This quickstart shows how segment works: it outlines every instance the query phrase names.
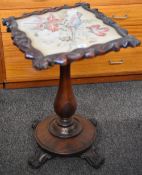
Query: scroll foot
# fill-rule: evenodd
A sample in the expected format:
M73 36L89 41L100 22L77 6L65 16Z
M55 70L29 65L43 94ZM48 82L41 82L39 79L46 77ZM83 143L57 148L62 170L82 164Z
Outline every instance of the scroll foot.
M92 119L89 119L93 124L96 128L97 126L97 120L94 118L90 118Z
M32 128L35 129L40 121L41 120L34 120L32 124Z
M35 169L40 168L44 163L45 165L45 162L53 158L53 157L55 157L50 154L45 152L46 153L36 153L33 157L29 158L28 163L33 169Z
M82 156L79 156L83 159L85 159L89 165L97 169L100 168L103 163L104 163L105 159L96 152L95 152L94 148L92 148L90 149L84 153L80 155Z

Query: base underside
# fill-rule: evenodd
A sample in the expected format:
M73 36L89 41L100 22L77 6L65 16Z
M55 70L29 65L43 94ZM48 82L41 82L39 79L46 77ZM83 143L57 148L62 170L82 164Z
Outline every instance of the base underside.
M91 146L95 139L96 135L96 129L94 125L88 120L78 115L74 115L73 117L79 121L82 126L83 129L82 130L78 135L70 138L61 138L57 137L50 133L48 129L49 127L50 122L55 118L58 116L52 116L48 117L42 121L38 124L35 130L35 137L38 144L44 149L50 152L61 155L69 155L79 153L85 150Z

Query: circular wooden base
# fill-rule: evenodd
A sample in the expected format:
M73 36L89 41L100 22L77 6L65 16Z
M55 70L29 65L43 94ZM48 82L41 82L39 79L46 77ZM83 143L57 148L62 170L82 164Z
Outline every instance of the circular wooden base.
M50 152L61 155L69 155L81 152L85 150L91 146L95 139L96 135L96 129L94 125L88 120L84 118L77 115L72 116L79 121L83 129L82 130L78 135L70 138L60 138L53 135L48 130L50 122L55 118L57 117L55 116L48 117L42 121L38 124L35 130L35 137L38 144L44 149Z

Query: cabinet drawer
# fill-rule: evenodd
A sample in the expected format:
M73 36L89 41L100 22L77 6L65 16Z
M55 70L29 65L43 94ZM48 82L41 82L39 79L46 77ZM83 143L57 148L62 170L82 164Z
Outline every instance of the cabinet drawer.
M112 18L112 20L116 21L119 25L123 26L134 25L142 25L142 4L138 4L140 5L126 5L110 6L97 6L97 8L108 16L108 17Z
M1 0L0 3L0 9L17 9L32 8L47 7L60 6L66 4L73 4L79 2L84 2L83 0L77 1L79 0L72 0L68 1L64 0L57 1L53 0L27 0L29 1L21 0L12 0L14 1L8 0ZM87 2L93 5L112 5L129 4L141 4L142 2L141 0L106 0L102 1L98 0L87 0Z
M72 76L76 78L82 77L86 77L105 76L112 75L129 74L142 73L142 47L136 47L138 48L133 48L123 49L119 52L112 52L108 54L101 56L98 57L94 59L90 59L82 61L77 62L72 64ZM4 54L6 73L6 81L9 82L33 81L36 80L43 80L58 79L59 75L59 66L56 66L51 69L47 70L38 71L33 68L32 67L32 63L31 61L24 58L24 54L15 46L12 43L12 41L9 33L3 33L2 36L3 36ZM142 39L142 35L141 28L142 26L128 26L128 30L133 34L137 36L141 41ZM110 65L109 62L110 58L113 62L118 62L122 59L124 60L124 64L114 65Z
M84 60L79 62L73 63L73 77L77 77L81 78L86 77L98 77L103 76L101 77L119 75L142 74L142 47L139 47L134 49L130 48L126 49L128 50L122 49L119 53L113 52L103 56L96 57L96 59ZM110 65L110 61L114 63Z
M97 8L101 11L105 13L106 15L110 17L115 21L122 26L135 25L142 25L142 4L138 4L140 5L130 5L112 6L91 6ZM0 13L0 18L5 18L11 16L19 16L25 13L29 13L33 11L35 11L35 9L20 9L15 10L1 10ZM2 32L6 32L6 27L1 25L1 30ZM38 9L36 10L41 10L39 9Z

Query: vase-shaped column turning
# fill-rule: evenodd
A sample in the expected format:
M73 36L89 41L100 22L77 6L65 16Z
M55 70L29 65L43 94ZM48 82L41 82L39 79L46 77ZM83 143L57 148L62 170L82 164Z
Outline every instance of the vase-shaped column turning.
M82 128L78 120L75 118L73 116L76 110L77 106L76 100L73 92L72 87L70 73L70 64L69 64L65 66L60 66L60 79L59 86L56 98L55 99L54 105L54 109L57 115L57 118L51 122L50 126L49 127L49 131L54 135L58 137L65 138L69 138L79 134L81 132Z
M79 115L75 114L76 108L77 106L75 97L73 93L70 75L70 64L69 64L65 66L60 66L60 79L58 91L55 100L54 105L54 109L57 115L49 116L42 121L38 124L35 130L35 137L38 144L43 148L48 151L52 153L63 155L69 155L82 152L91 146L95 138L95 135L96 131L94 126L90 121Z

